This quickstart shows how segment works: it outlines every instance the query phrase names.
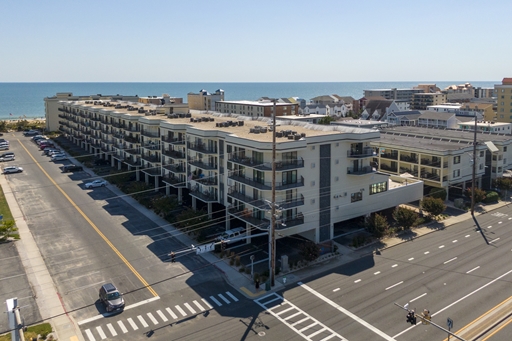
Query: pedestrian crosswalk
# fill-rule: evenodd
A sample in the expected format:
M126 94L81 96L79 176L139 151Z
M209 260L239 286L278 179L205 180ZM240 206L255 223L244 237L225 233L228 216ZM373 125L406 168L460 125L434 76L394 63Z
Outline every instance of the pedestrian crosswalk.
M229 291L214 295L189 302L186 302L154 311L141 314L133 318L123 318L122 314L118 315L119 320L114 323L111 319L108 324L89 328L84 331L87 340L92 341L103 340L109 338L121 337L131 332L150 327L156 326L162 323L171 323L178 320L198 314L207 310L213 309L234 303L239 302L239 299Z
M340 335L311 316L281 296L275 293L273 293L253 301L256 303L306 340L311 341L315 341L338 340L347 341L347 339Z

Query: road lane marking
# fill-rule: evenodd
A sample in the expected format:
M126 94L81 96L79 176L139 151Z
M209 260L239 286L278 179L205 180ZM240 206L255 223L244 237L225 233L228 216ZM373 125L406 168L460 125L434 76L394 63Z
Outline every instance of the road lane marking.
M290 308L285 309L276 313L278 315L280 315L291 310L295 309L294 307L290 307Z
M381 273L382 272L378 271L373 274L376 275L377 275Z
M213 309L213 306L209 304L209 303L206 299L202 298L201 300L207 305L208 308L209 306L209 309Z
M132 318L128 318L127 320L131 326L134 331L139 329L137 325L135 323Z
M88 328L86 331L85 329L85 332L89 340L90 341L95 341L95 339L92 333Z
M301 333L306 330L309 329L314 326L318 324L318 322L313 322L313 323L299 330L300 334Z
M303 314L303 313L299 311L299 312L293 314L283 319L285 320L285 321L293 318L294 317L299 316L297 315Z
M173 319L178 319L178 316L168 307L167 306L166 310Z
M175 308L183 317L187 316L187 313L178 305L176 305Z
M154 324L155 325L157 325L159 323L157 319L151 314L153 313L147 313L147 315Z
M230 297L230 298L236 302L240 301L232 294L228 291L228 292L225 293Z
M205 308L204 308L200 305L198 301L194 300L193 302L201 311L205 311Z
M372 331L386 340L392 341L396 341L396 340L362 319L357 316L326 297L319 293L314 290L308 286L301 282L298 282L299 286L300 286L322 300L343 313L354 320Z
M473 272L473 271L478 269L481 267L479 266L476 267L466 272L467 274Z
M356 283L357 283L361 281L361 279L358 279L353 282Z
M115 314L116 313L107 313L103 314L100 314L84 320L77 322L78 325L82 325L99 319L109 317ZM125 307L124 310L128 310L153 301L160 299L160 297L158 296L145 300L141 301Z
M138 315L137 317L144 328L150 327L149 326L141 315Z
M503 274L489 282L478 288L466 295L457 300L445 307L433 314L431 314L432 317L437 315L450 308L456 304L471 296L481 290L494 283L498 281L502 278L512 273L512 270L509 270L509 271ZM393 338L396 338L418 325L414 325L393 336Z
M427 251L423 253L425 254L425 255L430 253L430 251Z
M102 326L97 326L96 329L102 340L106 339L107 338L106 334L103 331L101 327Z
M457 243L459 241L457 240L453 240L452 243Z
M221 304L215 297L211 296L210 295L210 299L216 304L218 305L216 306L220 306L218 307L222 306L222 302Z
M453 258L448 260L443 263L444 264L450 263L451 262L457 259L457 257L455 257Z
M467 238L471 236L469 234L464 237Z
M184 305L192 314L196 314L197 313L188 303L184 303Z
M231 302L225 298L222 294L218 294L218 295L222 300L226 302L226 304L230 304Z
M340 290L340 288L337 288L332 290L334 291L332 292L336 292Z
M438 247L440 248L438 249L444 248L446 246L442 245Z
M499 240L501 238L499 237L495 239L494 239L488 242L491 243L492 243Z
M403 281L402 281L400 282L399 282L391 286L386 288L385 290L388 290L399 285L403 283Z
M137 271L131 264L112 243L100 230L84 212L80 208L67 194L53 179L42 167L18 138L18 141L23 148L34 162L53 184L62 194L70 203L75 209L90 225L97 233L106 243L118 256L132 272L151 293L155 297L159 296L156 292L149 284Z
M393 268L398 266L398 264L395 264L391 266Z
M291 324L291 326L294 326L303 322L309 319L310 319L312 318L308 316L300 320L295 322L296 323Z
M114 336L117 336L117 333L111 323L109 323L108 322L107 327L112 335L112 336L116 337Z
M413 302L421 298L422 297L426 296L428 294L426 293L425 293L421 295L409 301L409 302Z
M123 322L121 321L119 321L117 322L123 333L127 333L128 331Z
M410 261L414 260L414 257L412 257L407 260Z
M501 220L499 223L498 221L498 224L502 224Z
M492 225L486 227L489 229L492 228Z

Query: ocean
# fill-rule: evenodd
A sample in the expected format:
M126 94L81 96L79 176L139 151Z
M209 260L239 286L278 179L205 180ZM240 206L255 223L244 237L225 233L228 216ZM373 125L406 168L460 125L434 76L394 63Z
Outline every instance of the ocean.
M447 82L421 81L413 82L324 82L310 83L306 82L288 83L213 83L209 82L203 83L196 82L192 83L78 83L0 83L0 119L39 118L44 117L44 98L55 96L57 92L71 92L75 95L91 95L95 94L110 95L136 95L140 97L151 96L160 96L165 93L173 97L180 97L187 101L187 93L192 92L196 93L203 89L212 92L222 88L225 92L225 100L256 100L261 97L297 97L309 100L315 96L335 94L342 96L351 96L357 99L362 97L365 89L411 88L421 83L435 83L441 89L454 84L462 84L468 82L477 87L493 87L500 81L451 81Z

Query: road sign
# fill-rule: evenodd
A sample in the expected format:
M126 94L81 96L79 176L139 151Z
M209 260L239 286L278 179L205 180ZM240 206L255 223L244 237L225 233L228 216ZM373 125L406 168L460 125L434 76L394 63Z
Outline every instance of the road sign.
M195 246L192 245L193 249L194 247L196 251L196 254L204 253L208 252L213 251L215 247L215 243L211 243L203 245Z
M451 318L447 318L447 326L450 331L453 327L453 320Z

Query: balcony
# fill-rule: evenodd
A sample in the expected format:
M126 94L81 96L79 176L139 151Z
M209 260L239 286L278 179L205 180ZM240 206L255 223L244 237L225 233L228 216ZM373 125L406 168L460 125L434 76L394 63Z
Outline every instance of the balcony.
M240 201L260 209L266 209L269 207L268 206L265 201L264 201L260 199L254 199L242 193L231 188L228 191L228 195Z
M215 154L217 153L217 149L215 148L209 148L203 143L199 144L197 143L193 143L189 142L187 145L188 148L192 150L206 154Z
M412 163L418 163L418 158L414 156L400 155L400 161L402 161Z
M159 132L157 132L141 130L141 135L148 137L159 138L160 136Z
M91 128L92 130L101 131L101 129L99 125L98 126L92 125Z
M218 184L217 177L216 175L213 177L206 177L202 178L194 179L193 180L205 186L217 186Z
M177 188L182 188L187 186L187 185L186 181L180 179L180 178L170 174L166 174L162 177L162 181L169 184L174 187Z
M141 155L141 151L139 149L135 148L129 148L125 149L125 152L132 155Z
M122 128L123 126L123 124L114 122L113 124L112 122L112 126L116 128Z
M140 144L140 138L136 137L135 137L128 135L129 136L124 136L124 140L131 143L135 143Z
M244 165L250 167L260 170L267 171L272 171L272 162L262 162L261 160L257 160L249 157L230 157L229 161ZM276 161L276 171L283 171L293 169L302 168L304 167L304 163L303 159L292 159L288 160Z
M165 142L173 144L180 144L184 145L185 143L185 138L180 138L168 137L162 136L162 141Z
M301 197L298 197L275 203L282 209L288 209L304 205L304 197L301 193L300 196Z
M133 132L138 132L138 130L136 126L127 126L125 125L121 127L126 131Z
M151 150L159 150L161 149L160 144L148 143L146 143L142 146L146 149Z
M442 168L447 168L448 166L448 162L443 162L442 164L440 160L427 159L423 158L425 159L421 159L421 165L426 165L432 167L441 168L442 165Z
M203 190L200 189L199 186L191 186L189 183L189 187L190 191L189 194L204 202L215 202L219 201L217 196L213 191Z
M123 160L123 162L131 166L140 167L142 166L142 163L140 159L132 160L131 158L127 158Z
M386 164L381 164L380 168L382 169L380 170L384 170L390 172L397 172L398 168L395 166L393 167Z
M161 162L161 158L159 156L153 155L144 155L143 153L142 158L142 159L148 162L155 163L159 163Z
M151 168L147 168L141 169L144 173L149 175L150 176L161 176L161 167L149 167Z
M209 170L217 170L218 168L217 164L215 163L206 163L200 160L195 160L189 159L188 162L189 164L202 169Z
M186 168L181 164L166 164L162 167L167 170L168 170L173 173L186 173Z
M367 157L376 156L376 152L370 147L366 147L368 148L363 148L363 150L348 150L347 153L347 157L350 158L363 158Z
M114 140L112 139L106 139L108 140L103 140L104 143L109 145L113 145L114 144Z
M173 150L168 150L164 149L163 154L171 158L176 159L185 159L186 155L184 152L177 151Z
M438 182L440 181L440 175L435 173L425 172L427 171L422 171L421 174L420 178L423 180L426 180Z
M347 167L347 174L350 175L362 175L374 173L376 172L376 169L370 166L364 166L362 167L355 168L353 167Z
M396 153L382 153L381 156L381 158L391 159L394 160L398 160L398 154Z
M304 217L302 213L297 213L296 217L290 218L282 219L282 224L276 224L276 229L278 230L282 230L304 224Z
M260 219L252 216L252 211L247 208L242 209L236 208L231 208L228 210L229 214L230 214L247 223L258 228L263 229L267 229L270 225L270 221L267 219Z
M245 176L245 175L238 172L233 172L229 175L229 179L243 183L252 187L262 190L272 190L272 182L259 182ZM301 177L295 182L290 183L284 182L275 182L276 190L283 190L301 187L304 186L304 180L303 176L299 176Z
M90 116L90 120L98 122L101 120L99 119L101 118L97 117L92 116L91 118Z

